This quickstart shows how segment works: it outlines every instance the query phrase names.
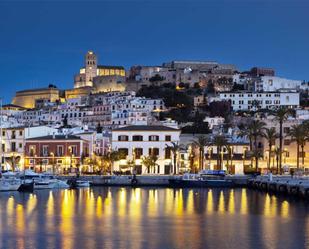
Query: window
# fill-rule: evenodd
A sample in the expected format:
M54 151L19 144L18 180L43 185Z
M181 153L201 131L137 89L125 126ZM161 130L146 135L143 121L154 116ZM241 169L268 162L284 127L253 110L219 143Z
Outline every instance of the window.
M171 148L165 148L165 159L171 159Z
M6 135L4 130L2 133L2 136L5 136Z
M71 146L69 146L70 155L71 154L76 156L77 154L77 146L75 145Z
M143 136L139 135L134 135L132 140L135 141L143 141Z
M13 142L11 144L11 151L14 152L16 151L16 144L17 143Z
M16 131L12 131L11 139L15 139L16 137Z
M134 151L134 158L136 159L140 159L143 154L143 148L135 148Z
M19 148L22 148L22 143L19 143Z
M119 148L118 150L120 159L126 159L126 158L128 154L128 149L126 148Z
M42 150L43 157L44 156L48 156L49 152L48 151L48 145L43 145Z
M159 154L159 148L149 148L149 155L158 156Z
M149 137L149 141L159 141L159 136L155 135L150 135Z
M129 139L128 140L129 137L125 135L119 135L118 137L118 141L128 141Z
M35 156L36 150L36 146L32 145L29 147L29 155L31 156Z
M165 137L165 141L171 141L171 135L166 135Z
M2 147L2 152L5 152L5 144L3 142Z
M19 131L19 136L22 136L23 135L23 131Z
M58 145L57 148L57 156L63 156L64 151L63 146L64 145Z

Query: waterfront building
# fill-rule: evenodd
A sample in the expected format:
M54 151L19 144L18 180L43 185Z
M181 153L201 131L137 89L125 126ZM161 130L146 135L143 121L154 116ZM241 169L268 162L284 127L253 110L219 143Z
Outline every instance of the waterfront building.
M1 140L1 146L0 151L1 157L0 161L3 168L12 170L12 166L7 159L11 159L13 158L20 157L20 160L17 160L15 167L21 169L24 165L24 157L25 143L26 139L35 137L40 136L56 133L57 129L46 126L27 127L21 126L15 127L2 128Z
M138 174L144 174L150 172L158 174L168 174L171 172L172 160L172 154L171 150L167 148L172 142L179 143L180 130L164 126L155 126L138 125L134 126L128 126L117 128L112 130L112 139L111 143L112 147L112 151L116 151L120 152L122 156L121 160L115 162L114 170L119 171L126 170L130 170L128 162L132 160L136 166L136 170ZM143 158L150 156L157 156L156 167L150 170L143 164Z
M248 110L267 109L272 109L277 108L281 106L285 106L289 108L295 108L299 106L299 92L293 91L282 91L275 92L249 92L245 91L233 92L221 92L219 96L220 96L220 100L229 100L234 111Z
M303 153L300 148L299 155L297 155L297 143L293 141L289 135L290 130L293 125L299 125L305 120L289 117L283 124L283 145L282 162L283 166L291 167L295 168L296 166L297 156L299 157L300 167L303 167L309 169L309 149L308 142L305 144ZM264 161L259 165L262 167L267 168L268 160L271 156L271 163L270 167L276 168L277 164L276 160L277 156L275 152L279 147L279 138L275 140L273 145L271 151L269 151L268 141L264 138L260 138L259 145L263 150L263 156ZM266 124L266 128L275 128L278 135L280 132L280 127L278 122L276 121L274 116L269 116L261 120ZM304 161L301 159L304 158Z
M57 173L61 173L76 172L76 168L80 168L83 163L84 158L89 157L89 142L77 136L73 135L54 135L42 136L26 139L25 144L25 155L24 160L25 168L29 168L38 171L53 171Z

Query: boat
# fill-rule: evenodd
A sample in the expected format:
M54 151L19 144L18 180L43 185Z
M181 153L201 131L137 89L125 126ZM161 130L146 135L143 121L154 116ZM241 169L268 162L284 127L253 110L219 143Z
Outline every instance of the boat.
M1 173L0 184L0 191L17 191L21 185L22 183L20 179L16 178L15 174L12 172L4 172L6 173Z
M53 175L47 174L42 174L36 173L31 170L25 170L20 176L20 178L23 182L23 184L31 184L33 181L33 186L34 190L47 189L51 189L68 188L69 186L66 182L56 179Z
M234 187L235 185L233 181L225 179L225 172L223 171L202 171L197 174L189 174L187 173L182 176L177 178L169 179L169 184L171 187L184 188L190 188L194 187L205 188L216 188Z
M78 180L75 178L71 179L70 178L67 182L67 183L70 187L71 188L75 188L90 187L90 181L82 180Z

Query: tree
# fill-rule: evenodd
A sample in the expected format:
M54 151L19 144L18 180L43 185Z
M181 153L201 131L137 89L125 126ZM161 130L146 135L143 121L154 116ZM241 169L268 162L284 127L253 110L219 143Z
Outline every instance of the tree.
M289 133L289 134L291 137L291 141L296 142L297 146L297 168L299 168L299 147L301 147L302 155L302 164L304 164L304 147L307 140L308 142L309 138L308 135L308 131L305 125L301 124L299 125L293 125L290 130Z
M151 155L147 156L144 156L142 159L142 164L145 165L146 169L147 168L148 173L150 173L151 169L151 168L156 166L156 161L157 163L158 157L155 155Z
M135 162L134 160L127 160L127 165L131 170L132 168L133 173L135 170L135 165L136 167Z
M272 146L276 144L275 143L276 139L280 136L277 133L275 128L273 127L271 128L266 128L262 136L267 140L269 149L268 167L269 170L270 168L271 160Z
M15 172L17 164L20 162L21 158L22 157L18 156L13 155L9 157L7 157L5 158L6 162L10 165L13 172Z
M207 83L206 92L209 93L215 93L215 89L214 84L211 78Z
M253 136L252 137L252 140L254 144L254 148L253 153L255 160L255 164L256 172L258 169L258 161L261 155L260 155L258 146L257 141L259 137L263 136L263 131L266 124L263 122L259 120L253 120L249 125L249 135Z
M158 74L156 74L150 78L149 77L149 81L153 83L153 82L157 82L162 81L165 79Z
M166 145L166 148L171 150L171 151L173 155L173 164L174 168L173 173L176 174L177 174L177 154L182 147L181 146L177 141L177 143L173 142L171 142L171 145ZM179 173L179 168L178 171Z
M275 115L275 120L279 122L279 152L280 150L279 157L279 163L280 173L282 169L282 156L283 138L283 124L291 114L291 110L285 107L281 107L274 113Z
M99 122L96 127L96 132L98 133L102 133L103 132L103 128Z
M216 146L217 150L217 167L218 165L221 170L222 168L222 159L220 153L223 153L223 148L225 147L226 149L228 144L224 135L216 135L214 138L212 143Z
M209 106L210 116L212 117L219 116L224 117L228 116L231 112L231 105L229 101L214 101L209 104Z
M250 146L251 160L253 159L251 158L255 158L255 165L257 171L258 169L258 161L261 155L261 153L258 153L258 148L257 141L259 137L263 136L263 132L265 125L265 123L261 121L257 120L252 120L250 123L244 126L239 135L241 137L248 137L250 144Z
M110 169L111 174L113 173L114 163L115 162L120 160L121 158L121 153L117 151L111 151L109 152L105 155L103 155L102 160L107 164L109 169Z
M197 140L195 141L193 141L193 146L198 148L199 150L199 170L203 170L204 168L204 155L205 147L209 145L210 143L210 141L208 137L204 136L199 136Z

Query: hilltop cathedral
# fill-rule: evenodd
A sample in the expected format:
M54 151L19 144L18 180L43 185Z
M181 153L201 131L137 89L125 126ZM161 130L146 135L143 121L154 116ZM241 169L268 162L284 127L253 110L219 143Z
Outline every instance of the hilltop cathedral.
M119 91L125 90L125 70L123 66L117 66L97 65L97 57L95 53L91 51L88 51L85 57L85 67L81 68L79 74L75 75L74 80L74 89L78 88L89 87L93 88L94 92Z

